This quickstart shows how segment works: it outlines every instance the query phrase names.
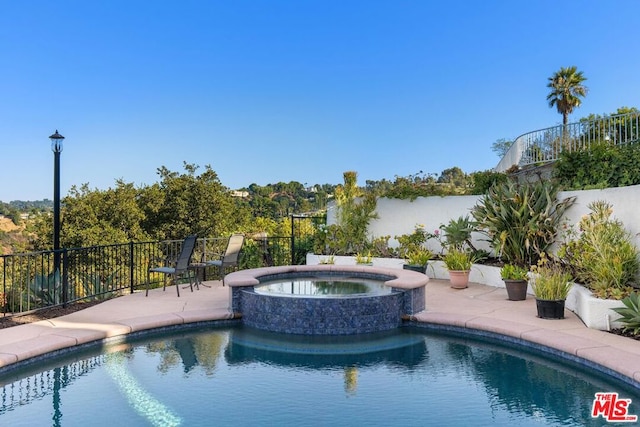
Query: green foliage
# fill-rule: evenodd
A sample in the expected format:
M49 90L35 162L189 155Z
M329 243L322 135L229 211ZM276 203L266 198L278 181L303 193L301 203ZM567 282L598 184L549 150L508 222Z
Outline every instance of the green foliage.
M380 197L415 200L418 197L442 194L438 188L436 180L431 174L425 174L421 172L404 177L396 176L394 181L390 183L384 181L381 183L369 183L369 186L375 188Z
M367 181L367 189L380 197L415 200L417 197L438 196L468 194L472 192L473 182L473 177L465 173L458 167L454 167L443 170L439 176L436 174L420 172L406 176L396 176L393 182L385 180L377 181Z
M473 184L470 193L475 195L479 195L486 194L492 186L503 183L506 183L509 179L507 174L499 172L490 171L472 172L471 177Z
M505 264L501 269L501 278L507 280L528 280L528 270L525 268L517 265L511 264Z
M541 256L555 241L557 228L565 212L574 202L576 198L567 198L561 201L557 201L558 187L545 181L532 184L518 184L510 182L493 186L489 191L472 209L472 214L482 232L487 235L489 243L505 262L522 266L535 265Z
M492 144L491 149L499 158L502 158L506 154L513 143L513 141L509 139L502 138L497 140Z
M585 189L619 187L640 184L640 144L612 145L602 141L593 144L587 149L570 152L566 150L562 151L558 160L554 165L554 177L563 188L576 190Z
M21 223L20 210L9 204L4 203L0 201L0 216L4 216L10 219L15 225L19 225Z
M389 242L390 236L380 236L371 240L370 245L370 251L373 256L378 257L389 258L397 256L397 254L395 250L389 247Z
M104 275L94 272L80 272L79 277L74 281L76 289L75 288L74 294L76 298L82 298L86 296L95 296L95 299L108 299L112 297L116 294L115 290L120 288L120 284L117 282L121 279L122 271L122 267L116 267L115 271Z
M611 218L612 212L612 206L604 201L595 201L588 205L591 212L580 220L577 231L571 228L567 229L565 241L558 250L558 256L573 268L578 281L592 290L598 297L619 299L629 294L632 289L630 286L636 278L640 267L638 261L636 248L631 242L631 236L624 228L621 222Z
M242 201L250 211L252 217L261 217L275 220L286 217L293 213L312 212L319 212L326 209L328 199L335 191L335 186L330 184L318 185L307 187L300 183L294 181L287 183L281 182L264 186L260 186L254 183L247 188L240 191L246 191L247 195Z
M561 265L557 262L553 262L547 259L544 253L536 266L532 267L533 275L531 286L536 298L544 300L565 300L573 284L571 274L563 269Z
M370 249L370 245L367 233L367 228L370 221L378 216L375 212L377 201L375 195L370 192L364 192L357 187L357 173L352 171L344 172L344 184L336 189L336 224L333 224L325 229L326 233L324 238L325 248L321 253L326 253L342 255L350 255L359 252L364 252Z
M473 262L473 258L471 254L467 251L461 250L453 247L444 255L443 260L448 270L459 271L465 271L470 270Z
M416 225L414 231L410 234L406 234L394 237L399 242L398 251L398 255L402 258L408 258L410 254L422 251L426 249L425 245L428 240L435 237L435 235L427 232L422 225Z
M246 269L257 268L266 266L266 263L264 261L263 252L260 247L255 241L247 239L243 246L241 255L239 259L239 269Z
M422 266L426 265L429 260L433 257L433 253L427 249L417 249L412 251L407 254L407 260L409 265L418 265Z
M355 257L356 264L368 264L372 263L372 256L370 252L368 252L363 254L361 253L357 253Z
M223 236L237 230L239 224L249 220L248 210L239 209L235 203L228 188L221 184L217 175L210 166L206 166L204 172L198 175L196 173L198 166L185 163L184 167L186 172L181 174L171 171L164 167L157 169L162 181L146 192L142 198L141 206L145 214L144 229L150 233L151 237L157 240L170 239L181 239L188 235L193 234L201 236Z
M444 236L441 237L445 240L444 246L448 249L454 248L458 250L463 250L468 247L471 251L476 252L476 248L472 245L472 233L477 231L477 223L468 216L461 216L457 219L451 219L446 225L444 224L440 225L440 230L444 232Z
M612 310L621 315L620 322L623 323L623 330L637 335L640 334L640 292L635 292L621 300L625 307L613 308Z
M24 285L12 287L5 296L6 311L15 312L27 311L39 308L55 305L62 303L62 289L61 280L59 272L55 272L47 275L39 274L34 274L30 282Z

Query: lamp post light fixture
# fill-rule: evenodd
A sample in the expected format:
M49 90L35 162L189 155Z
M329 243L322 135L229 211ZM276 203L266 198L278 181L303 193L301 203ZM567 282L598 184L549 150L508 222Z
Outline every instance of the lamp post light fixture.
M60 256L59 252L60 246L60 154L63 148L62 143L65 138L56 130L54 134L49 137L51 141L51 148L54 154L54 218L53 239L54 259L54 271L58 272L60 265Z

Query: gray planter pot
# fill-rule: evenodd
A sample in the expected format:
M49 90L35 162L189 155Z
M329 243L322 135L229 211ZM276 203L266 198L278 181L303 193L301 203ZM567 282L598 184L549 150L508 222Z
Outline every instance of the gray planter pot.
M503 279L508 295L508 299L514 301L518 301L525 300L527 294L528 280L523 280Z

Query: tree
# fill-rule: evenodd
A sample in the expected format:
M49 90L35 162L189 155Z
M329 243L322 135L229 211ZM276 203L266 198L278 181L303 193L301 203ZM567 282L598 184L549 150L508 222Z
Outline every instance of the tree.
M144 204L142 208L146 215L144 226L145 230L154 238L159 240L168 239L183 239L186 235L194 234L205 237L212 236L224 236L239 229L241 224L246 222L249 218L248 211L240 208L240 204L235 203L229 189L221 184L217 174L209 165L205 166L205 171L197 176L198 165L184 163L185 173L180 174L169 170L163 166L157 170L162 182L152 185L151 193L143 195Z
M507 152L513 143L513 141L509 139L502 138L497 140L492 144L491 149L500 158L504 157Z
M586 79L581 71L577 71L577 66L571 66L566 68L562 67L549 78L547 86L551 90L547 97L550 109L555 106L557 110L563 117L563 125L567 125L568 121L568 115L572 113L574 109L581 105L581 98L587 95L588 88L582 84Z
M89 188L88 184L84 184L79 187L73 186L62 202L62 222L61 245L68 248L148 240L149 236L141 227L146 215L136 203L141 190L136 189L133 184L117 179L115 188L110 188L104 191ZM43 213L37 217L34 223L34 236L32 243L36 249L51 248L52 226L51 216L47 213Z
M469 186L469 177L458 167L451 167L453 168L446 169L442 171L440 176L437 181L438 183L443 184L451 184L456 187L460 187L465 188Z

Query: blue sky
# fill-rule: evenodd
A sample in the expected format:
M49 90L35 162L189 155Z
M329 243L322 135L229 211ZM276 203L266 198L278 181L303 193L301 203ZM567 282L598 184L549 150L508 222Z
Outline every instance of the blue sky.
M53 199L53 158L48 137L57 129L65 138L61 162L62 196L73 185L104 189L114 186L117 178L140 185L158 182L157 167L183 172L183 162L212 166L225 186L234 189L251 185L295 181L308 184L341 183L343 171L356 170L359 183L424 172L437 173L456 165L467 173L494 168L499 160L490 147L496 140L559 124L562 117L546 103L547 78L562 66L576 65L587 78L589 93L570 121L588 115L610 113L622 106L640 107L639 2L635 0L500 1L354 0L215 0L3 1L0 16L0 117L0 201Z

